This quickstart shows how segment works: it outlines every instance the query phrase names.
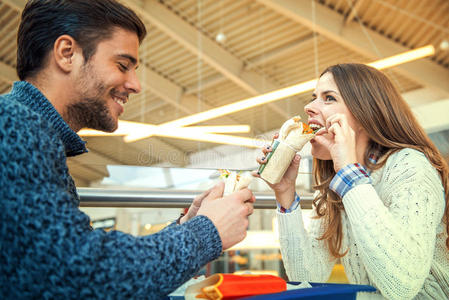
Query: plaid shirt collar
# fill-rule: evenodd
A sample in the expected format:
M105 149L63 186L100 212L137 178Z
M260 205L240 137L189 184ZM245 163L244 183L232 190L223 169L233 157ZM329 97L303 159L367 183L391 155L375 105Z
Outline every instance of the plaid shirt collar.
M378 158L378 154L373 152L369 154L368 157L369 162L373 164L373 165L377 164ZM368 174L371 175L372 171L372 170L367 168L368 167L364 167L367 169Z

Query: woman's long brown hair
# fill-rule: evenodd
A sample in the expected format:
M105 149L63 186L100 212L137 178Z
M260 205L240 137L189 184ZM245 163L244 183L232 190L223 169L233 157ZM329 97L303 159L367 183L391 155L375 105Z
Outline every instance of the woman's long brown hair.
M449 171L448 164L417 121L410 108L388 78L381 72L371 67L360 64L339 64L327 68L320 76L328 72L332 74L335 82L346 105L354 117L365 130L370 139L364 162L365 166L373 170L383 166L390 155L404 148L413 148L423 153L440 174L445 193L446 204L444 218L446 229L449 235ZM340 197L329 189L329 184L335 174L332 161L314 159L313 173L316 184L314 188L319 191L319 196L315 198L314 203L317 209L318 216L324 218L325 230L323 235L320 239L325 240L332 255L336 257L343 257L347 251L342 253L342 229L341 212L344 208ZM376 153L380 159L375 166L368 159L369 153ZM449 250L449 236L446 241L446 245Z

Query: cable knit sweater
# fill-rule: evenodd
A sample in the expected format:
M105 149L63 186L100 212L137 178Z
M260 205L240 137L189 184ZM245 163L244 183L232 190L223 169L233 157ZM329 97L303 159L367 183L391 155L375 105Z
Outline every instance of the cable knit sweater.
M445 245L447 234L442 219L445 207L444 192L439 175L422 153L411 149L404 149L389 157L384 167L371 173L372 184L358 184L343 196L343 204L345 209L342 213L343 237L341 251L349 251L341 260L350 283L374 285L387 299L449 299L449 253ZM278 213L281 250L287 274L290 280L327 282L336 259L331 256L325 243L317 239L323 232L320 219L311 218L307 229L304 225L301 209L299 208L291 213ZM315 209L310 216L316 216Z
M209 219L203 216L196 217L182 225L170 226L160 233L142 237L136 237L117 231L108 232L91 229L89 217L78 209L79 199L66 165L66 156L86 152L84 142L68 126L47 99L33 86L26 82L16 82L10 94L0 96L0 166L0 299L160 299L194 275L204 265L221 254L221 241L214 225Z

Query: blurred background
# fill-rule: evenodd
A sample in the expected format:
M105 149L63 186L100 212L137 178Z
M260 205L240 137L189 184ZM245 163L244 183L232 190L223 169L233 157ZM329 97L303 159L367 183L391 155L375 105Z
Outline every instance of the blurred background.
M433 54L391 67L384 70L409 104L421 123L445 158L449 161L449 0L169 0L121 0L127 5L137 11L147 25L148 35L140 48L140 76L143 92L131 97L121 118L120 132L113 136L84 135L90 153L68 160L69 168L82 197L82 209L91 216L94 227L121 230L137 235L153 234L178 217L194 196L219 180L219 169L247 171L258 168L255 160L263 143L268 143L285 120L298 114L306 120L302 107L311 99L311 90L307 89L290 96L273 99L263 105L243 106L243 100L316 79L328 65L347 62L368 63L429 45L433 46ZM251 219L248 238L205 268L204 273L254 271L271 272L285 277L280 254L275 224L274 199L266 184L256 178L250 186L262 199ZM16 79L16 33L25 0L0 0L0 93L7 93ZM302 152L303 159L297 183L298 193L304 196L304 208L310 208L312 196L311 159L308 145ZM331 281L345 280L340 265ZM214 109L236 103L230 110L220 114ZM197 116L199 112L207 112L198 119L185 119Z

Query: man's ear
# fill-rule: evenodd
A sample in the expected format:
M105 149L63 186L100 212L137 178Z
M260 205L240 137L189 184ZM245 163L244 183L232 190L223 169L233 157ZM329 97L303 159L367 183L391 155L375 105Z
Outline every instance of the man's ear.
M77 44L73 37L66 35L60 35L56 40L54 44L53 52L53 56L56 64L61 70L68 73L72 70L74 65L76 56L79 49Z

